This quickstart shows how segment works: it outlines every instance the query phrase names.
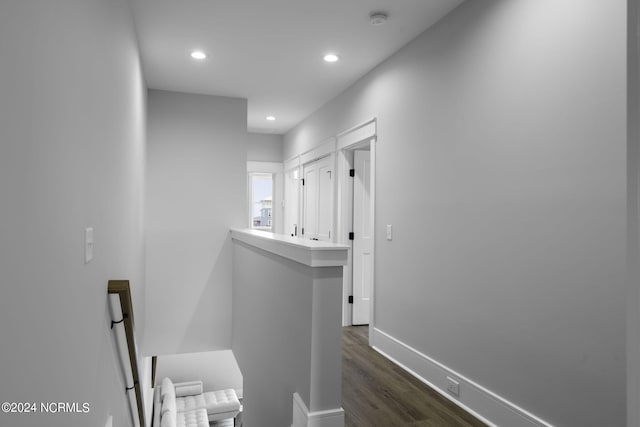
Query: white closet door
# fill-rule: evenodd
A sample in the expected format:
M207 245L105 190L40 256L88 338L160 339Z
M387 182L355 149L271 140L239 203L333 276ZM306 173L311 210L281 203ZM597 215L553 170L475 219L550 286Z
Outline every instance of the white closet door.
M285 202L284 217L285 233L294 236L299 236L301 232L299 222L299 195L300 187L299 170L297 169L286 172L285 177Z
M333 212L333 184L334 172L331 157L326 157L317 161L318 183L317 227L316 231L318 240L327 241L331 241L331 235Z
M303 194L303 215L304 223L303 221L304 232L302 237L313 239L317 238L317 209L318 204L317 197L317 189L318 185L317 180L317 162L313 162L304 165L303 176L304 181Z
M372 235L372 224L370 190L371 174L370 151L354 151L355 170L354 185L354 208L353 219L354 231L353 254L353 325L369 324L370 299L373 270L373 260L372 250L373 246Z
M332 232L333 220L333 182L334 176L333 159L332 155L318 160L305 164L303 168L304 185L303 188L303 222L304 232L303 237L315 240L330 241Z

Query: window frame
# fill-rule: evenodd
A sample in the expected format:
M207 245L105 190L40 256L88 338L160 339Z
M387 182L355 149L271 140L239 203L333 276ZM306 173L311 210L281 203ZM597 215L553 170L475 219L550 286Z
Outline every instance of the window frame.
M247 193L248 197L248 216L249 228L257 230L273 232L274 228L274 210L273 208L275 192L275 174L271 172L248 171L248 189ZM270 215L270 226L256 226L254 223L253 205L254 205L254 177L269 177L271 181L271 195L272 203Z

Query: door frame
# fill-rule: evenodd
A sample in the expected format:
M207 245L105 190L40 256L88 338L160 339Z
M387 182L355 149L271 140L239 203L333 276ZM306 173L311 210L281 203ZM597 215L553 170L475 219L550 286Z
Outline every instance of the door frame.
M333 156L336 179L334 181L334 201L332 233L331 242L352 246L347 234L351 231L352 218L353 186L349 172L353 164L352 150L370 144L371 168L370 196L373 246L372 250L373 264L369 332L369 344L373 344L373 332L375 325L375 286L376 254L375 231L377 226L375 217L376 159L376 145L379 139L377 133L377 118L372 118L323 141L311 148L284 161L284 171L298 170L299 176L303 173L303 165L328 155ZM343 297L342 326L348 326L352 325L352 308L347 299L353 292L352 272L352 250L349 250L348 263L343 269ZM300 187L299 198L298 220L301 229L303 221L303 195Z
M337 135L337 158L336 171L338 190L337 199L337 237L336 242L348 245L353 249L352 243L348 238L353 219L353 179L349 175L349 170L353 168L353 150L369 146L371 159L370 203L371 207L372 237L372 275L370 308L369 343L372 343L373 331L375 327L375 295L376 241L375 237L376 223L375 210L376 178L377 123L375 118L353 127ZM352 326L352 305L348 303L348 297L353 294L353 250L349 250L348 265L344 267L343 288L343 313L342 317L343 326Z

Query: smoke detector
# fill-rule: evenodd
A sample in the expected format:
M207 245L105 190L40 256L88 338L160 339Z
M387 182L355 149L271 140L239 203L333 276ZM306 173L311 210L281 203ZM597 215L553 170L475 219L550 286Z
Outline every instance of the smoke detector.
M379 26L385 24L388 18L388 14L381 12L375 12L370 14L370 24L374 26Z

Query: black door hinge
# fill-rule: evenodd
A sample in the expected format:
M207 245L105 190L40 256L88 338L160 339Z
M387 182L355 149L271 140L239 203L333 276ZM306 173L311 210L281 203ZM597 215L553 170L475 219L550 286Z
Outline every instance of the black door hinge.
M349 237L348 235L349 240L354 240L354 232L349 232Z
M355 169L350 169L349 174L350 177L354 177L355 175Z
M301 230L301 235L304 235L304 227L302 227Z
M353 304L353 297L352 295L348 297L348 302L349 304Z
M303 177L302 182L303 187L305 184L305 180Z

